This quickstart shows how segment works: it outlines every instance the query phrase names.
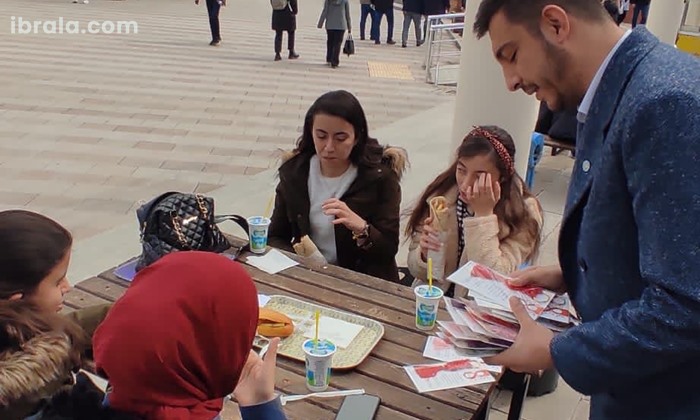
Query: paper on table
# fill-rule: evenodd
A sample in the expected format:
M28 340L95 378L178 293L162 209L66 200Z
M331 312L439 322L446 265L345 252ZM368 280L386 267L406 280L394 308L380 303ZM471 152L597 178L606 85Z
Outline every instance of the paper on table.
M321 316L319 323L319 337L330 341L340 348L347 348L364 327L360 325L329 317ZM301 326L304 332L304 337L309 338L314 338L315 334L315 325L306 323Z
M440 361L447 362L459 360L470 360L483 368L495 373L500 373L503 367L490 365L483 362L481 358L470 357L467 352L457 348L445 340L439 337L429 336L427 340L425 349L423 355L424 357Z
M270 249L264 256L247 256L247 263L270 274L274 274L294 266L298 265L298 263L286 256L278 250Z
M258 294L258 299L259 307L263 307L269 302L271 298L269 296L261 294Z
M470 360L459 360L456 361L433 364L405 366L405 370L419 392L421 393L446 389L457 388L492 382L496 381L489 371Z

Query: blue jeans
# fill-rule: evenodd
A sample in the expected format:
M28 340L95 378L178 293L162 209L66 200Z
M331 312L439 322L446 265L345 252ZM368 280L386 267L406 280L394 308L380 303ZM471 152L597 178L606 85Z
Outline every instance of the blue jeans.
M377 37L375 41L379 41L380 23L381 25L382 16L386 16L387 20L388 27L387 36L387 41L393 41L394 19L394 12L393 8L386 10L375 10L375 16L376 18L373 22L373 29Z
M637 26L637 23L640 11L642 15L641 20L639 23L643 25L646 25L650 7L650 5L635 5L633 14L632 23L633 28Z
M360 30L361 39L365 39L365 32L367 17L369 15L371 19L370 28L370 39L373 40L378 39L378 28L375 28L375 22L377 18L375 10L371 6L370 4L361 4Z

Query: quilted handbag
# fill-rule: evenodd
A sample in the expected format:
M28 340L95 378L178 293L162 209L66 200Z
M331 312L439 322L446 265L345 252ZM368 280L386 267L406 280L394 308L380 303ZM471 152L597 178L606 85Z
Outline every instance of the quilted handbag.
M140 207L137 211L137 218L139 222L142 247L142 252L136 267L136 272L153 263L163 256L172 252L187 250L206 251L220 253L231 247L229 242L220 230L216 224L226 220L232 220L244 229L247 236L248 230L248 223L244 217L236 215L214 216L214 199L198 194L168 192L157 197Z

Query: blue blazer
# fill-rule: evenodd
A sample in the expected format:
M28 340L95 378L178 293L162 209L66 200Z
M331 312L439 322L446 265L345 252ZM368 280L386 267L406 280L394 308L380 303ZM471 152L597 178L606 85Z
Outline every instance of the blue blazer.
M700 60L661 42L640 26L627 38L613 57L601 80L577 143L576 159L569 190L559 242L560 263L571 298L584 321L582 325L556 336L551 345L554 362L562 377L576 390L591 397L591 419L627 420L662 419L667 420L700 419L700 398L697 393L700 379Z

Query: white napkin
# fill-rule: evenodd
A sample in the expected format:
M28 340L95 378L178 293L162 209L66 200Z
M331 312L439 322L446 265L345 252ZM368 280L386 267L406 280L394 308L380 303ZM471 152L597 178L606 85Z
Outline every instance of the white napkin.
M270 274L275 274L288 268L298 265L298 263L289 258L279 251L271 248L264 256L251 256L247 257L247 262L257 268Z

